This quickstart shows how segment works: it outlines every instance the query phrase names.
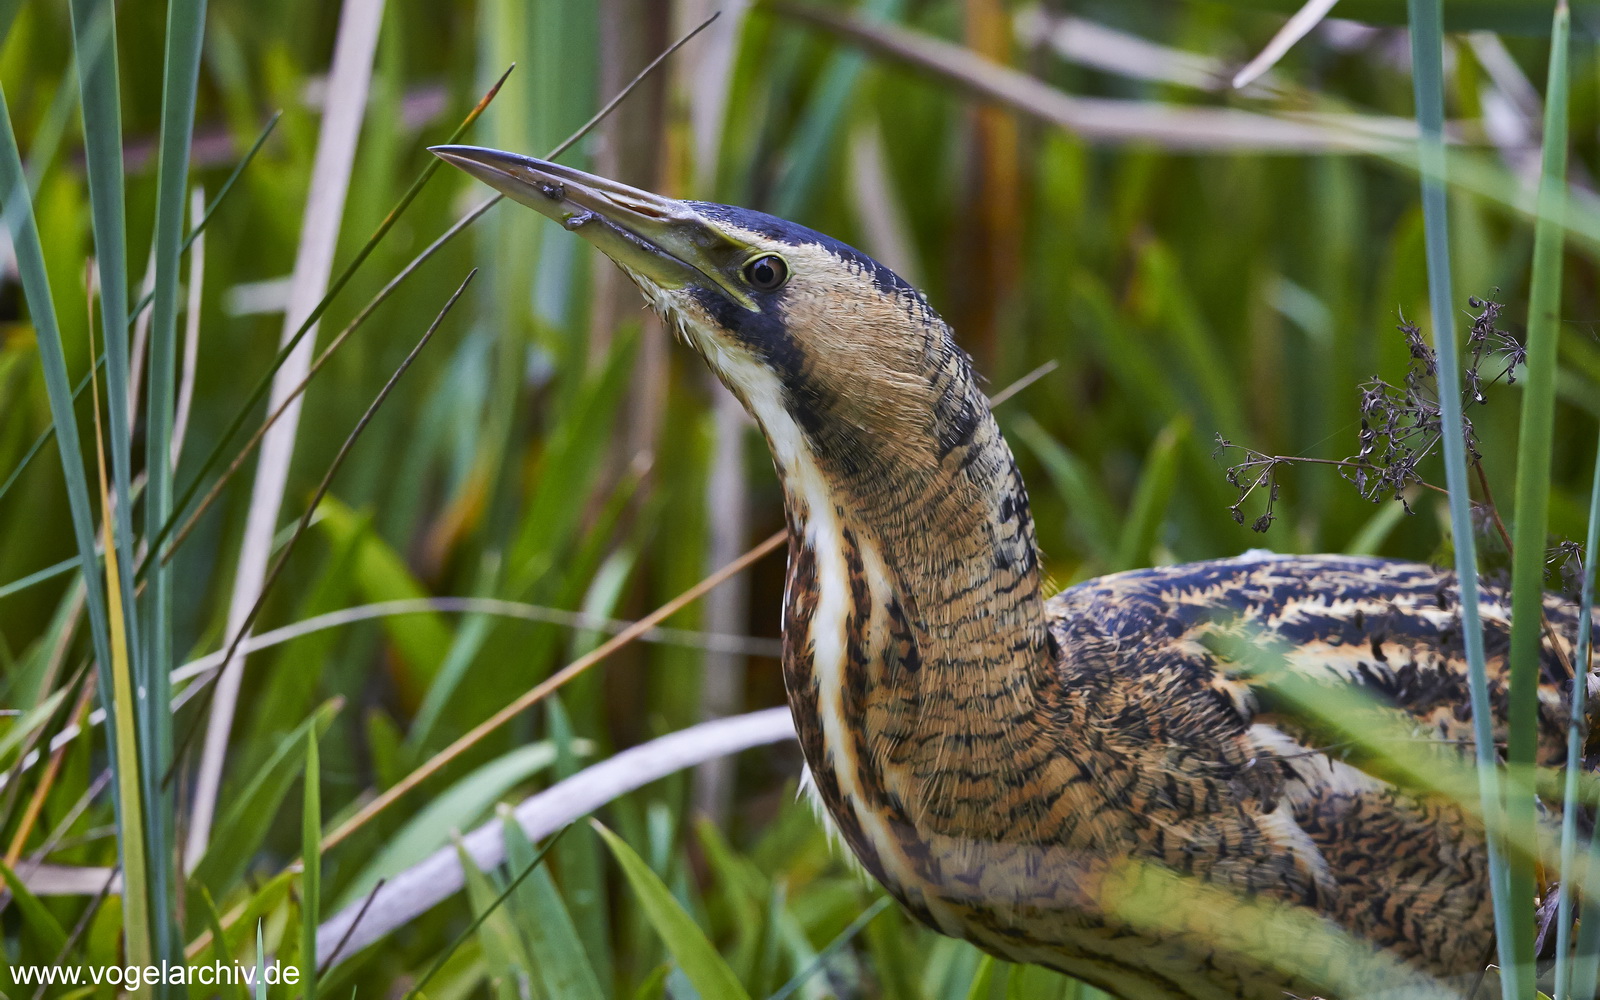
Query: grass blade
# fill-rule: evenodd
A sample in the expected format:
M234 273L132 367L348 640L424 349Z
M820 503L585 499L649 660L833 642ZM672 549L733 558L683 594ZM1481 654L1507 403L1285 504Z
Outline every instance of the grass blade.
M476 932L485 970L489 996L495 1000L520 1000L543 996L533 988L529 959L510 911L501 906L512 894L501 889L501 880L478 865L458 841L456 845L458 861L464 871L466 896L474 918L472 925ZM456 946L452 943L445 955L451 954ZM423 995L419 992L407 996L415 995L421 1000Z
M715 997L721 1000L748 1000L749 996L705 934L674 897L671 891L640 856L617 835L596 821L591 821L615 857L645 914L697 991L704 997Z
M76 570L80 564L78 557L71 557L6 584L0 586L0 598L23 591L35 585Z
M584 955L602 983L613 983L609 912L603 862L597 836L590 830L578 830L556 854L553 864L558 874L569 913L575 923ZM569 715L558 695L547 703L547 732L557 748L556 774L561 781L572 777L581 770L575 748L576 739Z
M1565 195L1568 129L1568 65L1570 14L1566 0L1558 0L1553 21L1545 110L1541 176L1538 196L1542 204L1536 225L1528 320L1527 363L1519 433L1514 528L1509 739L1507 756L1514 788L1525 788L1536 763L1541 645L1544 629L1543 607L1546 536L1548 521L1564 234L1553 215ZM1514 842L1531 842L1537 833L1534 795L1507 795L1507 837ZM1535 871L1514 861L1511 870L1512 902L1519 912L1532 907L1535 891ZM1528 960L1527 979L1531 980L1532 938L1524 942L1518 934L1519 957ZM1562 868L1567 869L1572 846L1563 829ZM1566 956L1558 951L1558 977L1564 978ZM1562 892L1562 904L1569 908L1570 892ZM1582 758L1571 757L1569 768Z
M205 267L205 241L202 233L197 233L190 253L185 324L184 349L170 443L167 455L174 472L180 459L192 409L197 372ZM204 189L198 186L191 192L190 205L191 218L199 216L205 209Z
M59 954L66 944L67 934L49 910L16 874L11 866L0 860L0 885L6 888L18 904L22 913L25 933L38 939L43 954Z
M561 839L565 832L565 828L548 841L525 869L514 878L491 904L475 915L474 919L452 942L448 948L441 952L429 969L406 996L406 1000L421 995L422 991L454 952L477 931L478 927L495 912L543 861L552 847ZM464 865L470 863L470 859L464 859Z
M264 921L258 919L256 923L256 970L254 992L254 1000L267 1000L265 965L265 948L263 931Z
M226 966L234 965L234 958L228 946L227 938L222 928L222 921L215 903L208 890L202 885L197 888L198 901L206 920L205 926L211 935L211 951L210 956L213 962L221 962ZM223 991L219 988L218 995L234 1000L243 1000L246 994L242 986L235 985L232 990Z
M117 772L117 796L120 803L118 829L123 871L124 931L129 960L136 965L149 965L153 956L148 847L153 845L148 827L160 819L147 814L142 771L146 756L141 749L136 719L135 682L121 581L121 560L115 557L114 518L107 513L102 515L108 623L110 637L113 692L108 705L108 716L115 716L113 753L121 765ZM102 511L109 512L111 501L107 482L105 450L100 415L98 379L92 384L95 415L97 469L99 473Z
M881 912L892 904L892 897L882 896L858 916L817 954L815 960L799 972L772 995L768 1000L788 1000L816 973L824 968L830 957L847 944L871 923Z
M321 784L317 732L314 727L307 732L302 827L302 854L300 967L305 1000L316 1000L317 972L316 931L320 921L321 869Z
M173 463L169 460L176 410L177 313L187 182L206 0L170 0L167 12L157 197L153 248L154 264L146 416L145 538L153 537L171 514ZM159 837L152 845L152 908L157 957L169 962L179 959L182 946L173 920L166 846L172 835L169 807L159 781L169 765L172 746L170 670L173 664L172 619L172 577L169 570L158 566L148 580L142 627L146 645L143 657L140 735L146 758L141 767L145 796L156 811L150 820Z
M1517 913L1508 894L1501 814L1500 779L1487 680L1485 652L1479 604L1477 562L1461 409L1461 378L1451 283L1445 179L1442 0L1408 0L1415 100L1418 125L1429 299L1438 359L1438 381L1444 457L1464 645L1468 664L1479 792L1488 826L1487 846L1503 1000L1532 996L1531 913ZM1518 963L1521 955L1530 957L1525 969Z
M121 113L114 5L108 0L73 0L69 5L78 75L88 184L106 355L107 419L105 450L109 452L109 487L102 483L108 621L113 685L103 689L109 715L116 716L114 751L118 758L119 831L125 878L124 924L129 957L138 965L153 959L153 925L169 910L170 868L167 832L171 824L159 802L160 755L142 721L166 710L166 702L155 702L142 644L133 587L133 517L128 288ZM171 935L161 932L162 945L172 945ZM102 445L97 407L97 445Z
M1600 448L1596 448L1596 464L1591 492L1584 557L1575 663L1580 676L1587 676L1592 659L1592 611L1595 603L1596 553L1600 551ZM1559 963L1556 1000L1565 1000L1569 997L1593 997L1600 982L1600 901L1590 894L1585 897L1580 917L1576 955L1570 959L1570 990L1563 995ZM1580 759L1583 732L1585 685L1574 684L1566 786L1569 798L1578 781L1580 770L1569 763ZM1567 877L1572 868L1568 863L1569 842L1576 840L1575 834L1568 836L1568 823L1575 823L1577 809L1567 808L1563 817L1562 852L1562 906L1570 906ZM1588 846L1586 872L1600 871L1600 837L1591 833ZM1558 926L1558 964L1568 953L1564 932L1570 934L1570 911L1563 911Z
M605 993L589 960L570 913L547 868L535 872L512 897L510 904L524 935L524 943L548 997L576 1000L603 1000ZM506 807L502 807L501 820L503 824L507 858L513 869L532 870L536 868L537 857L532 843Z
M19 274L35 330L66 486L70 513L81 566L97 567L92 510L82 463L81 444L74 413L63 348L36 221L4 92L0 87L0 199L18 263ZM97 571L86 570L86 599L101 691L108 694L112 690L110 636L104 597ZM111 764L115 775L123 764L112 754Z
M981 956L977 971L966 994L967 1000L987 1000L991 993L995 970L995 960L992 955L986 955Z
M1150 448L1117 543L1115 560L1109 568L1114 572L1148 565L1152 550L1159 540L1159 532L1168 508L1177 479L1180 450L1190 434L1187 417L1179 417L1164 428Z
M168 455L175 412L176 320L188 168L206 0L173 0L168 11L154 250L155 285L150 292L152 305L146 455ZM149 640L157 675L164 673L170 658L170 579L159 571L149 579L151 620L156 626ZM148 464L146 494L147 538L159 530L171 506L171 464L153 460ZM164 706L165 696L153 700Z
M80 85L86 159L106 356L108 439L112 491L116 501L115 517L118 558L123 562L123 605L131 613L134 606L131 574L133 559L131 444L128 337L129 322L122 139L114 6L106 0L72 0L70 7ZM136 670L140 670L137 623L131 616L126 622Z

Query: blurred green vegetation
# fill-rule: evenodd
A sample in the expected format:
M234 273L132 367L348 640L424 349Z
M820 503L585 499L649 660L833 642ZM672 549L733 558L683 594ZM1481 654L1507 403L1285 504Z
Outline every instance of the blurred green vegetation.
M1410 119L1413 95L1403 31L1348 22L1322 26L1253 90L1222 85L1283 23L1269 5L1152 0L1023 6L995 0L817 3L968 47L1073 95L1118 100L1133 126L1149 111L1233 108L1257 113L1239 132L1194 146L1158 129L1111 139L973 98L951 73L915 72L764 4L728 9L562 159L670 194L774 210L861 247L905 273L954 324L994 391L1054 364L998 412L1029 485L1048 572L1060 586L1115 569L1236 554L1249 546L1449 559L1443 497L1373 505L1329 466L1287 467L1271 528L1261 537L1234 522L1215 435L1270 453L1337 460L1357 452L1358 385L1374 375L1398 382L1409 355L1398 324L1428 316L1418 175L1402 158L1285 143L1274 128L1305 112ZM675 346L605 261L529 212L504 204L426 261L327 364L308 389L278 525L280 548L351 429L471 267L480 276L358 441L264 604L255 632L380 602L468 596L619 619L639 618L782 525L780 498L759 437L733 419L697 358ZM326 832L543 678L601 643L602 632L508 616L485 604L363 618L249 655L208 850L191 858L176 906L182 942L227 938L197 954L254 961L258 916L269 953L306 964L302 922L323 918L511 804L617 750L723 713L781 704L776 639L783 567L776 556L668 621L670 642L632 645L481 741L371 822L325 846L298 793L312 759ZM799 753L787 743L739 755L731 772L674 773L604 808L614 845L580 822L498 907L489 906L538 850L508 825L508 873L467 868L467 888L326 974L324 995L399 996L437 965L427 996L703 996L731 977L749 994L896 998L1090 996L1057 975L1007 967L913 926L892 906L854 925L881 894L844 861L795 791ZM715 5L687 0L388 0L333 263L338 274L501 72L518 65L465 141L544 154ZM341 6L309 0L211 0L201 58L191 183L214 195L274 112L283 118L205 228L195 392L175 481L186 488L276 355L318 140ZM71 740L39 764L27 757L91 707L82 580L74 571L12 586L77 554L61 467L51 446L0 493L0 843L8 871L29 862L102 870L117 858L103 734ZM1454 288L1505 303L1506 328L1522 335L1534 239L1526 213L1537 176L1543 37L1452 34L1446 107L1464 155L1492 175L1492 193L1452 190ZM83 272L94 248L67 6L0 3L0 75L30 182L71 379L91 367ZM1553 535L1582 538L1600 392L1595 233L1567 244L1550 498ZM117 10L130 284L139 289L156 206L166 8L132 0ZM172 558L174 667L226 647L228 609L251 497L252 457ZM34 896L8 875L0 963L117 963L122 904L94 893ZM9 252L0 284L0 485L51 423L37 340ZM327 309L320 345L485 193L448 171L435 175ZM1598 64L1580 4L1571 74L1575 229L1594 216ZM1520 378L1471 411L1493 495L1510 498L1516 472ZM174 715L176 845L183 846L209 703L203 696ZM281 874L305 851L320 855L320 880ZM706 631L768 641L708 652ZM1117 49L1085 25L1169 48ZM134 465L143 469L144 413L135 418ZM1497 538L1484 535L1488 566L1507 564ZM94 424L87 392L77 402L85 441Z

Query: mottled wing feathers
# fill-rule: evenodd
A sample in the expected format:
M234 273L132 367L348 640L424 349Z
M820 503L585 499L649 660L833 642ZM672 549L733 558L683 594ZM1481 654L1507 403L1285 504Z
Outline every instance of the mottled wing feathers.
M1162 685L1205 690L1229 706L1239 726L1251 726L1268 706L1248 664L1233 664L1219 646L1219 637L1249 641L1269 657L1279 651L1300 678L1351 686L1409 715L1426 734L1460 747L1471 737L1467 672L1454 574L1423 564L1366 558L1330 556L1286 557L1263 554L1228 560L1128 572L1094 580L1059 594L1050 604L1051 621L1068 652L1064 657L1065 683L1123 684L1137 677L1159 679ZM1565 719L1577 609L1551 595L1545 609L1555 639L1545 639L1540 697L1540 763L1557 767L1565 757ZM1509 603L1497 588L1484 587L1480 600L1492 700L1502 721L1508 673ZM1183 706L1163 705L1161 714L1182 713ZM1118 655L1097 653L1111 645Z
M1364 558L1261 556L1129 572L1094 580L1061 593L1048 604L1052 632L1061 650L1060 715L1063 727L1097 730L1132 762L1131 805L1165 827L1163 836L1142 838L1133 853L1216 884L1305 902L1357 934L1446 975L1480 967L1492 942L1492 917L1479 835L1462 810L1445 798L1412 795L1352 765L1361 760L1327 735L1326 726L1280 695L1285 671L1300 693L1367 694L1389 722L1443 755L1470 755L1471 717L1454 575L1426 565ZM1549 598L1540 695L1540 761L1558 767L1565 759L1565 722L1576 609ZM1508 603L1500 590L1486 588L1481 599L1491 694L1502 738L1507 679Z

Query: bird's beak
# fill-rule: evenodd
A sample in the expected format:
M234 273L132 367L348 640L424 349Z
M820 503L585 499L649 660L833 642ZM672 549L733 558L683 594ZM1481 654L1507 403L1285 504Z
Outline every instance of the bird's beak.
M537 158L492 149L462 145L431 146L429 151L516 201L530 207L586 239L625 269L665 289L711 286L749 310L758 307L741 286L737 275L752 248L726 233L695 211L689 204Z

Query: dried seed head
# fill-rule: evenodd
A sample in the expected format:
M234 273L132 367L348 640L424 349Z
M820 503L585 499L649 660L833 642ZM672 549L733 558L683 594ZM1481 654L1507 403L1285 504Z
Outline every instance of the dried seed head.
M1410 487L1424 483L1420 471L1421 463L1437 450L1443 436L1442 415L1438 392L1438 355L1419 329L1401 315L1398 327L1410 354L1407 368L1398 385L1376 375L1359 386L1357 452L1340 462L1340 472L1364 498L1374 502L1389 498L1399 501L1408 514L1413 512L1403 493ZM1502 380L1514 381L1516 367L1526 363L1526 350L1520 342L1497 327L1502 306L1493 300L1473 297L1468 302L1474 311L1468 335L1468 358L1463 370L1462 408L1464 445L1471 463L1482 462L1474 427L1464 412L1486 401L1484 389ZM1245 459L1226 468L1225 479L1240 493L1229 512L1237 524L1245 523L1242 506L1253 491L1266 489L1266 511L1251 523L1254 530L1265 531L1274 518L1280 487L1277 477L1279 466L1308 459L1265 454L1233 443L1218 434L1214 459L1237 447ZM1484 362L1491 358L1504 359L1503 370L1488 379L1482 375Z

